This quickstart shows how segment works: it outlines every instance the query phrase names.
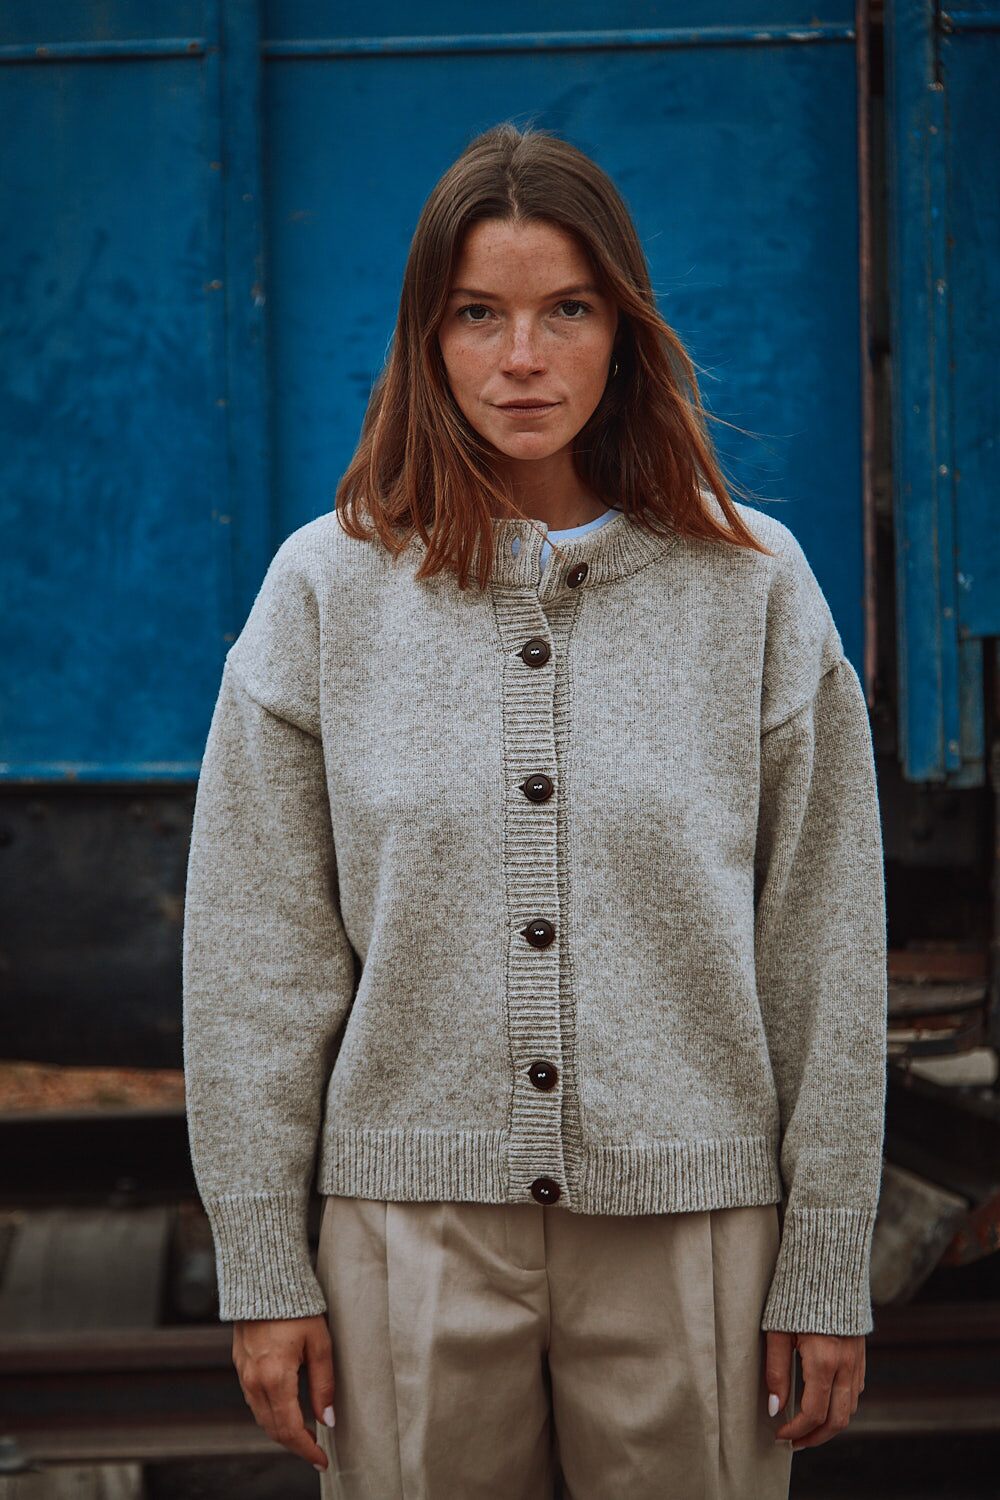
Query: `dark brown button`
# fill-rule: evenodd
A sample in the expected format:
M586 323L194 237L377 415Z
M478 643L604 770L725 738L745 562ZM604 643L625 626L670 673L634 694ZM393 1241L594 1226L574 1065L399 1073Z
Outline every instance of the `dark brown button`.
M546 639L536 637L528 640L524 645L519 653L527 665L534 667L540 667L548 661L551 654L551 649Z
M552 796L554 789L554 785L550 777L542 773L534 773L520 784L525 796L530 800L537 803L544 802Z
M569 570L566 576L566 582L569 587L576 587L585 580L589 571L589 565L586 563L579 563Z
M561 1196L561 1190L559 1186L553 1179L544 1176L536 1179L530 1186L530 1192L537 1202L544 1204L554 1203Z
M532 1063L528 1069L528 1075L535 1087L543 1091L548 1091L555 1087L558 1081L558 1070L554 1065L545 1061L537 1061Z
M545 948L551 944L555 936L555 928L547 919L539 918L531 921L520 931L531 945L537 948Z

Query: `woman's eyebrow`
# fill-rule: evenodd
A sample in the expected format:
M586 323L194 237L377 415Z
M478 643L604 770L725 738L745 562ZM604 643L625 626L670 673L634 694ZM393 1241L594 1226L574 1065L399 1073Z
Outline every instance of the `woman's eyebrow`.
M587 293L593 295L600 295L598 288L589 284L578 284L553 291L539 300L547 301L574 296L579 293ZM465 295L490 300L502 300L496 293L464 287L453 287L450 296Z

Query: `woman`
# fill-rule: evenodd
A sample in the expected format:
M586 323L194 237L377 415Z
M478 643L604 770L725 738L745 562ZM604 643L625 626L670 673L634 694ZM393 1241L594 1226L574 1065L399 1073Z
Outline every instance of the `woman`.
M881 1174L886 994L882 848L870 731L862 690L805 553L783 523L730 498L711 447L690 359L658 314L638 236L616 188L591 160L552 134L502 125L474 140L430 194L410 248L395 339L335 507L282 543L225 667L203 761L190 851L184 937L185 1053L192 1159L215 1238L222 1318L234 1320L234 1363L253 1414L274 1439L317 1466L331 1495L337 1467L375 1500L550 1497L558 1484L572 1500L787 1496L793 1449L824 1442L847 1426L864 1383L870 1248ZM314 1271L305 1220L313 1168L324 1211ZM296 1389L305 1363L316 1433L304 1424ZM794 1412L794 1350L804 1385Z

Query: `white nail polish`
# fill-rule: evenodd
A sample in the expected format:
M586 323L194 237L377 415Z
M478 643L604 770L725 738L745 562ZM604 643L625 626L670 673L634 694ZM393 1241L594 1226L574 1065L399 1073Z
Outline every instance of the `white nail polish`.
M313 1468L320 1472L324 1472L324 1466L319 1464L313 1463Z
M774 1393L769 1393L768 1402L768 1410L769 1416L773 1417L778 1413L780 1406L779 1397Z
M323 1422L329 1427L333 1427L335 1424L334 1412L332 1406L327 1406L323 1412Z

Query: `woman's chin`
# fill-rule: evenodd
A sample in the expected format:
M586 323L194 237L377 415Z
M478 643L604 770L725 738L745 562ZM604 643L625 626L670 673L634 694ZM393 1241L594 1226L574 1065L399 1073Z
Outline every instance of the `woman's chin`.
M518 434L486 434L488 440L497 451L506 457L515 460L537 460L547 458L560 451L565 445L565 440L556 438L551 434L525 432Z

